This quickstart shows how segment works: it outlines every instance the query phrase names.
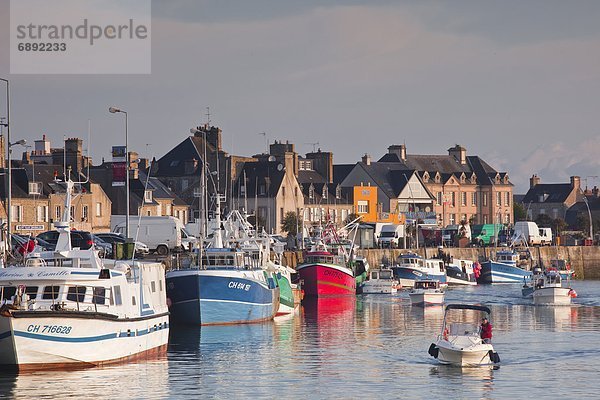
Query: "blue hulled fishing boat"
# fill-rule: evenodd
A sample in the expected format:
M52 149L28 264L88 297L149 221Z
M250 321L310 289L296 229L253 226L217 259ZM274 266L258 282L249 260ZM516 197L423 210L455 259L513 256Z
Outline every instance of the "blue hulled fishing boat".
M495 260L490 259L481 263L481 272L477 280L478 283L488 284L495 283L522 283L526 280L530 279L532 275L531 271L526 270L518 265L519 255L515 250L504 250L496 252Z

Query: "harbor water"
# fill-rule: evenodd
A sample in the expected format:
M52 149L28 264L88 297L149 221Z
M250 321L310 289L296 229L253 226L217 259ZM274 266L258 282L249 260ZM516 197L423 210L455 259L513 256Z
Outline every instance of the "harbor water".
M597 397L597 372L600 366L600 281L574 281L571 286L579 293L572 306L532 306L531 300L520 298L520 285L504 285L449 288L445 303L487 304L492 310L493 344L501 359L501 367L460 368L440 365L426 353L439 332L443 318L443 307L413 307L405 290L395 295L368 295L306 302L296 317L261 324L194 328L172 327L167 354L159 358L114 366L70 371L50 371L0 375L0 396L4 398L87 398L91 397L155 399L170 398L287 398L293 399L334 398L467 398L505 399L545 397L560 398Z

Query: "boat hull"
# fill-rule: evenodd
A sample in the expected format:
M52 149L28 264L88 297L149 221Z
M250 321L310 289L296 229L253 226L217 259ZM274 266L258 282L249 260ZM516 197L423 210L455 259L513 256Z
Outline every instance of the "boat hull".
M539 305L571 305L571 288L555 287L544 287L542 288L536 289L533 293L534 304Z
M441 364L460 366L479 366L492 364L489 354L489 350L466 351L462 351L439 347L438 360Z
M280 292L278 287L270 287L253 276L264 271L212 270L203 270L191 269L189 270L180 270L167 274L167 294L171 304L170 309L177 323L192 325L216 325L254 323L273 319L279 308Z
M490 344L482 343L464 347L452 345L452 336L448 340L438 340L436 346L438 349L438 353L437 358L440 363L444 364L464 367L465 366L480 366L493 364L493 363L490 357L490 352L493 352L493 346Z
M279 307L276 316L292 314L300 304L295 302L295 297L293 288L291 283L288 278L284 275L280 274L275 275L280 292L279 303Z
M411 304L419 306L434 305L438 305L443 304L445 294L442 292L432 292L430 293L409 293L410 301L411 299Z
M304 291L305 297L320 297L346 295L356 295L356 281L351 270L340 266L320 263L318 264L305 264L298 267L297 269L300 279L303 283L302 287Z
M21 370L39 370L43 369L89 367L124 362L166 352L169 333L169 318L167 313L146 318L133 318L129 319L107 318L88 312L53 312L51 317L49 312L29 311L17 313L12 316L0 315L0 365Z
M477 285L477 282L473 274L468 274L462 271L458 268L448 266L446 272L448 285Z
M477 281L479 283L485 284L504 283L522 283L527 280L530 280L532 273L516 266L506 264L493 261L486 261L481 264L481 273Z
M392 294L397 293L398 289L398 283L393 281L379 280L367 280L361 287L362 294Z
M416 268L407 267L401 266L392 267L393 273L394 271L394 276L399 282L402 287L413 287L416 280L420 280L427 279L436 280L443 284L447 283L446 274L442 272L424 272Z

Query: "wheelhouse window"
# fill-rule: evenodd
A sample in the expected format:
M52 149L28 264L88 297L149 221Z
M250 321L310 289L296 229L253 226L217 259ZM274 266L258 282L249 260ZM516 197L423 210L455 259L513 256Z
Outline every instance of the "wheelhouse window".
M16 291L16 287L6 286L8 287L2 287L1 293L2 295L2 300L10 300L13 295L15 295Z
M39 288L38 286L28 286L25 288L25 292L28 296L29 294L30 299L34 299L37 297L37 293Z
M82 286L76 286L74 287L69 287L68 290L67 296L67 300L77 302L83 302L85 297L86 289L86 287Z
M106 304L106 288L102 287L95 287L94 286L93 291L92 303L97 304Z
M122 303L122 298L120 286L115 286L113 287L114 299L115 305L121 305Z
M57 299L59 294L60 287L58 286L46 286L45 288L44 286L44 291L42 297L42 299L46 300L51 299Z

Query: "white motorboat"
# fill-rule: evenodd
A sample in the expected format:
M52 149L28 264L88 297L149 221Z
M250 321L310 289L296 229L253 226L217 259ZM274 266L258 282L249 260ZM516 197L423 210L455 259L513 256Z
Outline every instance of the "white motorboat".
M394 278L392 269L382 269L378 270L371 270L369 274L369 279L362 284L362 294L392 294L397 292L400 285L398 281Z
M101 260L97 250L72 250L70 240L70 208L73 183L70 179L67 183L67 191L63 219L54 223L60 234L55 252L31 253L23 263L8 266L0 270L0 295L2 299L0 310L0 365L19 370L33 370L65 367L92 366L124 361L166 351L169 331L169 314L167 309L164 270L162 264L133 261Z
M412 305L436 305L443 304L445 295L443 288L441 286L439 281L430 279L416 280L409 294Z
M456 259L452 259L446 266L447 281L448 285L477 285L476 275L480 272L476 270L481 268L478 262L474 262L469 260Z
M524 285L522 291L523 297L531 297L536 305L570 305L572 298L577 296L575 292L572 288L563 286L563 280L559 271L553 268L548 269L542 272L540 268L536 268L531 282Z
M496 364L500 362L500 358L494 349L491 343L487 343L482 340L480 336L480 331L481 327L478 323L482 316L489 318L490 311L489 307L474 305L451 304L446 307L441 333L438 337L435 343L432 343L428 352L441 363L457 366L478 366Z

